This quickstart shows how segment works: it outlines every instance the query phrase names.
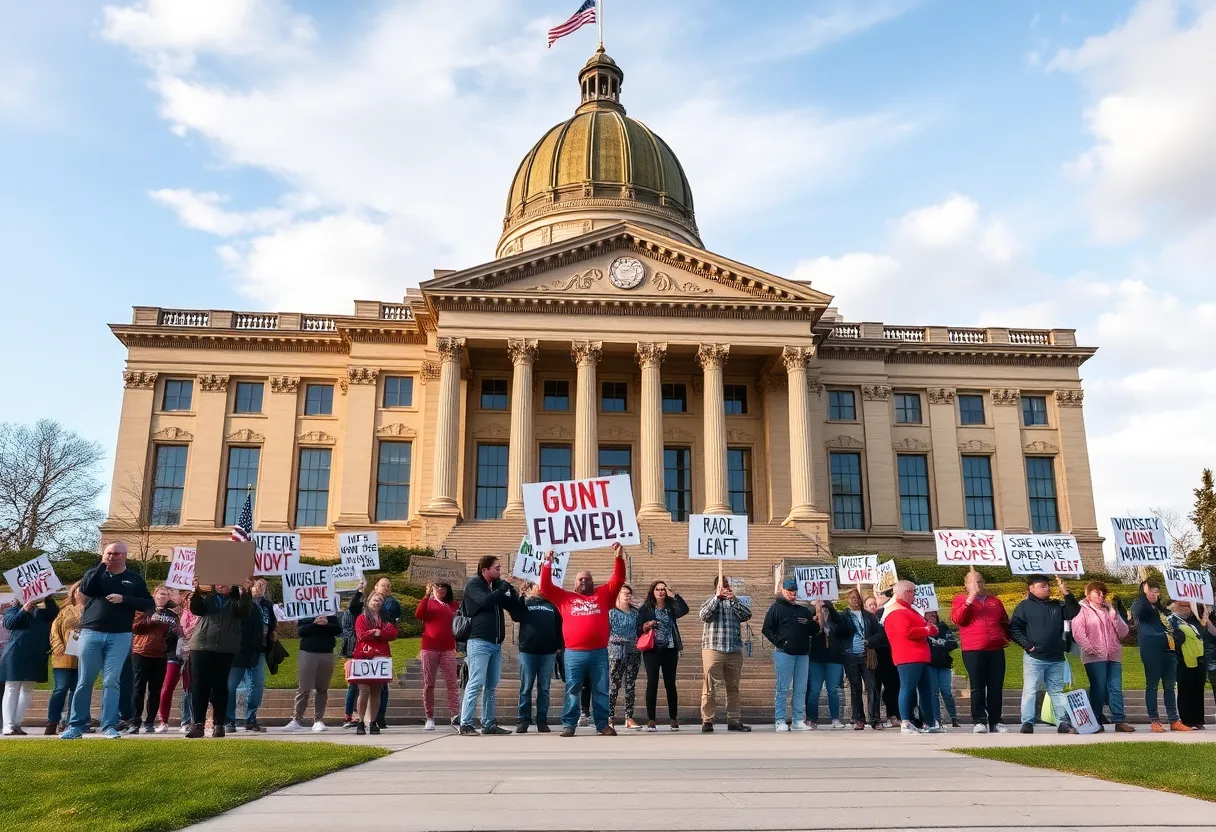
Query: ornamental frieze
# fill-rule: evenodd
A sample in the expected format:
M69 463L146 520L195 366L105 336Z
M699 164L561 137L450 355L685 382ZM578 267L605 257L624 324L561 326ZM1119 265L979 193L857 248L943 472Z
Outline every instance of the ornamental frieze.
M151 438L155 441L191 441L194 437L192 433L176 426L169 426L153 433Z
M420 375L423 384L429 383L427 381L438 380L441 376L441 364L438 362L423 360Z
M1056 454L1060 451L1057 445L1041 440L1037 440L1024 445L1024 451L1033 454Z
M888 401L892 393L892 387L885 385L862 385L863 399L873 401Z
M1061 407L1083 407L1084 391L1080 389L1071 389L1069 390L1056 390L1055 394L1057 405Z
M600 269L594 268L566 278L560 278L547 283L531 287L524 291L545 292L556 292L587 291L593 288L603 279L604 275Z
M399 437L411 438L416 437L417 432L414 428L399 422L386 425L379 428L376 433L378 437L386 437L401 438Z
M321 430L315 430L299 435L297 440L300 445L333 445L337 443L335 437Z
M898 452L915 451L929 451L931 447L929 443L914 437L908 437L903 440L893 444L893 450Z
M229 383L230 377L227 375L208 374L198 376L200 389L209 392L225 392Z
M364 385L373 385L377 384L379 368L365 367L348 367L348 379L351 384Z
M991 393L993 404L997 406L1017 406L1020 401L1020 391L1017 389L993 389Z
M271 384L271 389L273 393L288 394L293 394L297 392L300 381L300 377L288 376L272 376L270 380Z
M963 442L958 445L959 451L963 453L982 454L990 454L996 452L996 446L978 439L974 439Z
M865 446L863 442L850 436L844 435L839 435L830 439L825 442L825 446L832 448L851 449L864 449Z
M509 426L499 423L490 423L474 429L471 435L475 438L486 438L505 439L510 437L510 430Z
M154 389L158 375L156 372L138 371L124 371L122 375L125 388L134 389Z
M954 404L956 396L956 390L953 388L928 388L927 393L930 404Z
M242 428L226 435L226 441L231 444L260 444L264 442L264 436L248 428Z
M681 282L662 272L656 272L650 282L656 291L663 293L707 296L713 294L713 288L699 286L694 282L689 281Z

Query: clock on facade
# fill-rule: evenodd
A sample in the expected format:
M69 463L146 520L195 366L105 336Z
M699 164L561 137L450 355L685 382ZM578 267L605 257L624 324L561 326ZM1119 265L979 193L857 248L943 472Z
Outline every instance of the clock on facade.
M609 267L609 276L612 284L621 289L631 289L636 287L642 282L646 275L646 266L637 258L625 256L616 258Z

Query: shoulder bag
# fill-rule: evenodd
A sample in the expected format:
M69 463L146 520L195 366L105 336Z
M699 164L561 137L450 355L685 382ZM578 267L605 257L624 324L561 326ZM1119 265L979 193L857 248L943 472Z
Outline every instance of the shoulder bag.
M452 634L457 642L467 642L471 634L473 623L471 617L467 616L463 598L457 611L452 620Z

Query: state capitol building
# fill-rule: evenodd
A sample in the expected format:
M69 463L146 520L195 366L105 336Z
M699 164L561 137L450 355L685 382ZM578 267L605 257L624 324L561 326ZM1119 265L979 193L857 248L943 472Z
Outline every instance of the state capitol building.
M333 556L335 532L376 529L381 543L513 552L523 531L523 483L629 473L644 538L679 541L690 513L739 513L751 517L754 546L780 540L769 560L790 556L826 558L831 550L932 556L935 527L1074 533L1087 561L1101 561L1078 369L1096 350L1076 344L1074 330L878 323L839 314L826 287L773 275L707 250L697 229L692 188L673 149L621 105L622 71L601 48L579 72L579 102L572 117L548 130L524 156L509 187L496 260L457 271L441 270L399 299L354 301L354 312L323 315L134 307L131 322L110 327L128 351L111 504L102 539L129 538L132 529L151 524L162 549L227 535L251 491L257 531L296 530L306 555Z

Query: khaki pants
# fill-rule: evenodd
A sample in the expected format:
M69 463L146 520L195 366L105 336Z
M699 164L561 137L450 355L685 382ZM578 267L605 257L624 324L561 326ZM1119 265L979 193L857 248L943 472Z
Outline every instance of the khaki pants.
M303 723L310 692L315 693L314 706L314 721L324 721L329 687L336 659L333 654L310 653L301 651L298 656L298 668L299 676L298 687L294 700L294 719Z
M744 654L740 651L727 653L703 649L702 658L704 673L703 691L701 705L702 722L712 722L715 718L717 707L716 691L719 686L726 686L726 708L728 721L737 721L741 719L740 682Z

